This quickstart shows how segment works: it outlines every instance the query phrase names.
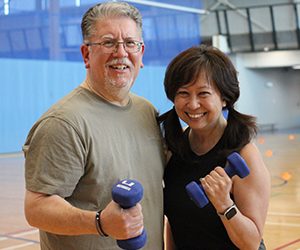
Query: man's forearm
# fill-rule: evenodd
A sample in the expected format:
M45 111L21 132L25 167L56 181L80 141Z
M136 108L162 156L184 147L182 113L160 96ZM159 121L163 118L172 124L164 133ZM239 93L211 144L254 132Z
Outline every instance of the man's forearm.
M28 222L31 226L36 227L44 231L64 235L98 234L96 229L95 218L96 213L92 211L82 210L74 207L62 198L56 195L47 195L33 192L29 191L26 191L25 202L25 215Z

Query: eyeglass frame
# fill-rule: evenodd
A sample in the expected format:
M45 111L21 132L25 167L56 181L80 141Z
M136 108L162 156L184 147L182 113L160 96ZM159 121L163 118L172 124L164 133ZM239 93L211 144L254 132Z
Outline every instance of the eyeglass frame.
M122 44L124 49L127 53L137 53L141 51L142 46L144 43L140 41L132 40L117 41L117 40L112 39L110 40L105 40L101 42L88 42L84 44L87 46L93 46L98 45L104 48L105 49L112 49L112 51L106 52L103 53L115 53L117 50L120 44ZM126 50L129 48L124 45L128 42L133 42L137 47L137 51L131 52ZM109 47L104 46L105 42L106 44L108 42L112 42L113 44L113 46Z

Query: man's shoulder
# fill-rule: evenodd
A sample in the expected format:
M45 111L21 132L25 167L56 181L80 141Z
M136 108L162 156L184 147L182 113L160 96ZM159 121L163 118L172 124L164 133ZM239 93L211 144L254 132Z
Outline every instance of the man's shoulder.
M83 114L89 113L84 111L86 109L84 103L86 103L84 95L82 95L82 88L78 87L63 97L51 106L47 111L43 113L40 117L35 123L31 130L35 130L41 123L45 124L45 121L48 125L51 121L51 123L55 123L58 121L63 123L67 123L70 125L74 125L80 121L84 121L84 117L81 115Z
M141 105L145 105L144 106L149 108L155 110L155 107L154 106L149 100L142 96L138 95L134 93L130 93L130 96L132 100L133 104Z
M85 103L88 103L87 99L84 93L83 88L79 87L77 87L69 93L63 97L51 106L41 117L42 120L46 117L56 117L73 116L80 113L79 111L82 109L85 109Z

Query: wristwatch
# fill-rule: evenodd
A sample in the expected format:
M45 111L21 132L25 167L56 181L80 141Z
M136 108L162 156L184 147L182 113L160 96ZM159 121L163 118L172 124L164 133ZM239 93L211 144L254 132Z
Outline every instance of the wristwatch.
M226 209L225 212L221 213L218 213L219 216L224 217L228 220L229 220L237 214L237 208L235 204L233 204L233 205Z

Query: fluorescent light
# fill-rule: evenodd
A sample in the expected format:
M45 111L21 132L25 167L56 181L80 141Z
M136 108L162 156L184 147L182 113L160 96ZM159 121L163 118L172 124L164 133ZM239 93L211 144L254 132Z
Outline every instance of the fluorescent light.
M292 68L296 70L300 69L300 64L296 64L298 65L293 65Z
M145 5L156 7L164 8L169 9L177 10L181 11L194 13L199 14L207 14L209 13L207 10L201 9L192 8L179 5L170 4L155 2L157 1L139 0L127 0L127 2L130 2Z
M4 0L4 15L9 15L10 10L9 7L9 0Z
M81 3L81 1L79 0L75 0L75 5L76 7L80 7Z

